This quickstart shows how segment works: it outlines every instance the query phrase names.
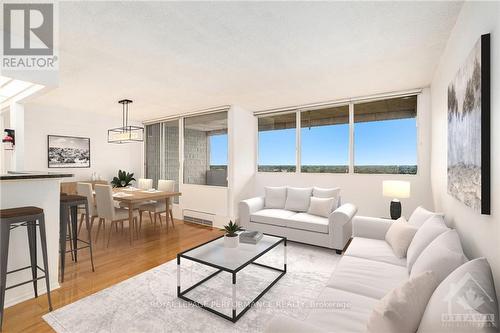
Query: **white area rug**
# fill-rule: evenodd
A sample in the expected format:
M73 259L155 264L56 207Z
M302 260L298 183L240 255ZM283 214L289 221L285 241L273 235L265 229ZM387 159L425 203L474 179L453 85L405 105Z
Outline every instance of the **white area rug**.
M176 297L177 276L175 259L169 262L47 314L43 318L57 333L129 332L262 332L274 315L280 313L301 320L306 318L315 300L322 291L330 277L340 257L330 250L288 242L288 271L259 301L255 306L246 312L238 322L233 323ZM204 303L218 306L220 311L230 315L231 275L223 272L190 292L186 296ZM277 276L277 272L254 265L249 265L237 274L237 299L243 303L254 298ZM183 290L194 284L210 274L214 269L183 259L181 263L181 285ZM277 267L283 267L283 247L280 245L263 256L259 262Z

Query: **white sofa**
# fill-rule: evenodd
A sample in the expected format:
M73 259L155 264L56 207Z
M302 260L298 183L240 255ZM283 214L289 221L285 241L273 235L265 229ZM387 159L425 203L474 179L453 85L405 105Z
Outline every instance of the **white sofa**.
M253 198L239 202L239 224L243 227L251 230L255 230L270 234L287 237L288 240L335 249L339 255L345 247L352 235L352 219L358 209L352 204L346 204L340 205L340 189L302 188L283 187L277 188L267 187L266 196ZM312 195L320 198L333 198L334 203L327 217L310 214L308 209ZM276 199L273 204L269 204L269 190L281 191L280 197ZM291 193L300 193L294 197L292 202Z
M373 309L380 299L393 289L409 279L411 270L407 266L406 258L401 259L395 256L390 246L385 240L385 234L393 222L385 219L362 217L354 217L353 222L353 239L345 253L338 264L327 285L315 301L319 306L310 310L305 320L299 320L281 314L274 316L265 331L266 333L331 332L339 333L348 332L367 332L367 324ZM474 276L495 300L494 305L487 310L498 314L498 307L496 301L492 275L487 260L483 258L468 262L473 267L467 270L467 262L449 274L435 290L428 303L419 325L418 332L426 333L451 332L496 332L495 328L463 328L445 327L441 321L442 315L448 308L444 301L447 293L457 285L458 278L472 272ZM478 275L478 264L483 266L483 277ZM462 267L466 268L464 272L458 272Z

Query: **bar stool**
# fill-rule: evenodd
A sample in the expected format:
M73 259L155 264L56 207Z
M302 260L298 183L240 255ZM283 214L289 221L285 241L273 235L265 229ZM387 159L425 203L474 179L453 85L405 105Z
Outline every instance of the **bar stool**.
M92 271L95 271L93 260L92 244L91 235L91 230L89 224L89 210L87 198L85 196L73 195L60 195L60 251L61 273L61 282L64 282L65 262L65 254L71 251L74 262L77 262L77 252L82 249L89 248ZM77 232L78 208L81 204L85 207L86 217L86 226L88 237L88 241L83 240L78 238ZM66 250L66 246L68 227L70 227L70 236L69 240L72 245L69 251ZM78 241L87 245L81 247L78 247Z
M4 307L5 295L5 291L32 282L36 299L38 295L37 281L41 279L45 279L49 307L49 311L52 311L52 306L50 294L49 272L48 268L47 249L46 235L43 209L31 206L22 207L0 210L0 331L2 328ZM29 251L31 265L8 272L7 269L10 231L18 227L23 227L27 227ZM32 274L32 280L30 280L7 287L6 282L7 274L22 271L31 268ZM40 230L41 245L44 269L38 266L37 262L36 227L38 226ZM44 275L39 277L37 270L43 271Z

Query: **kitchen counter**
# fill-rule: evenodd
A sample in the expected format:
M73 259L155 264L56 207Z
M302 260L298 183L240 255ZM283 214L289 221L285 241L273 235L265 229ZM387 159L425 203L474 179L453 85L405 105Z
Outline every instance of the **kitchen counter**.
M14 172L0 175L0 209L4 209L27 206L35 206L44 209L49 267L49 277L52 290L58 289L59 285L58 281L59 243L60 185L62 180L73 175L69 173L57 172ZM15 228L10 233L8 271L30 265L26 228ZM34 297L32 284L28 284L6 291L5 307L6 307ZM31 279L31 270L24 270L7 275L7 285L10 286ZM39 266L43 267L40 244L37 240L38 253L37 257ZM39 295L45 293L45 283L38 281Z
M58 178L62 178L73 177L73 174L60 172L38 172L35 171L31 172L9 172L6 174L0 174L0 181L7 180L32 179L41 179Z

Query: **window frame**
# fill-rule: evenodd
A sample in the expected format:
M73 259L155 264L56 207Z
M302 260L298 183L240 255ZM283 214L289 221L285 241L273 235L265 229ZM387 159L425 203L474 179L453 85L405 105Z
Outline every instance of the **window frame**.
M187 114L179 117L179 125L181 129L179 132L179 147L182 152L182 156L180 156L180 175L182 182L179 183L184 185L191 186L200 186L216 188L227 189L230 187L229 175L230 169L230 159L231 159L229 131L230 114L229 109L222 109L220 110L191 114ZM186 119L192 118L200 116L206 116L215 114L224 113L226 114L227 129L226 127L227 143L227 161L226 172L227 176L225 185L198 184L194 183L189 183L185 181L186 160L185 155L185 135ZM210 166L210 155L209 157L208 163Z
M259 141L258 118L268 117L283 114L296 113L296 137L295 143L296 161L296 172L286 172L287 175L294 174L319 175L323 175L327 176L332 175L357 175L362 176L385 175L390 175L400 177L412 177L420 175L420 133L419 128L420 113L419 107L420 101L419 97L421 93L419 90L418 92L412 92L396 95L389 95L381 97L351 99L346 101L336 102L310 107L298 107L277 112L268 112L255 115L257 119L255 127L256 150L255 172L265 174L280 174L280 172L266 171L259 171ZM410 96L417 96L417 101L415 121L416 133L416 162L417 170L415 174L389 173L358 173L354 172L355 160L355 147L354 143L355 139L354 106L357 104L399 98L407 97ZM325 108L347 106L349 107L349 144L348 173L330 173L302 172L302 165L301 154L302 150L301 139L301 113L307 111L321 110Z
M300 173L300 152L298 148L300 143L300 135L297 125L300 120L300 115L296 114L299 112L296 110L287 110L289 111L279 112L263 115L258 115L255 124L255 143L256 147L255 152L256 152L255 159L255 172L259 173L270 174L274 174L282 172L265 171L259 171L259 130L258 119L260 118L269 117L287 114L295 114L295 122L296 120L295 129L295 161L296 159L295 167L295 171L287 172L282 173L290 175L292 174L296 174Z

